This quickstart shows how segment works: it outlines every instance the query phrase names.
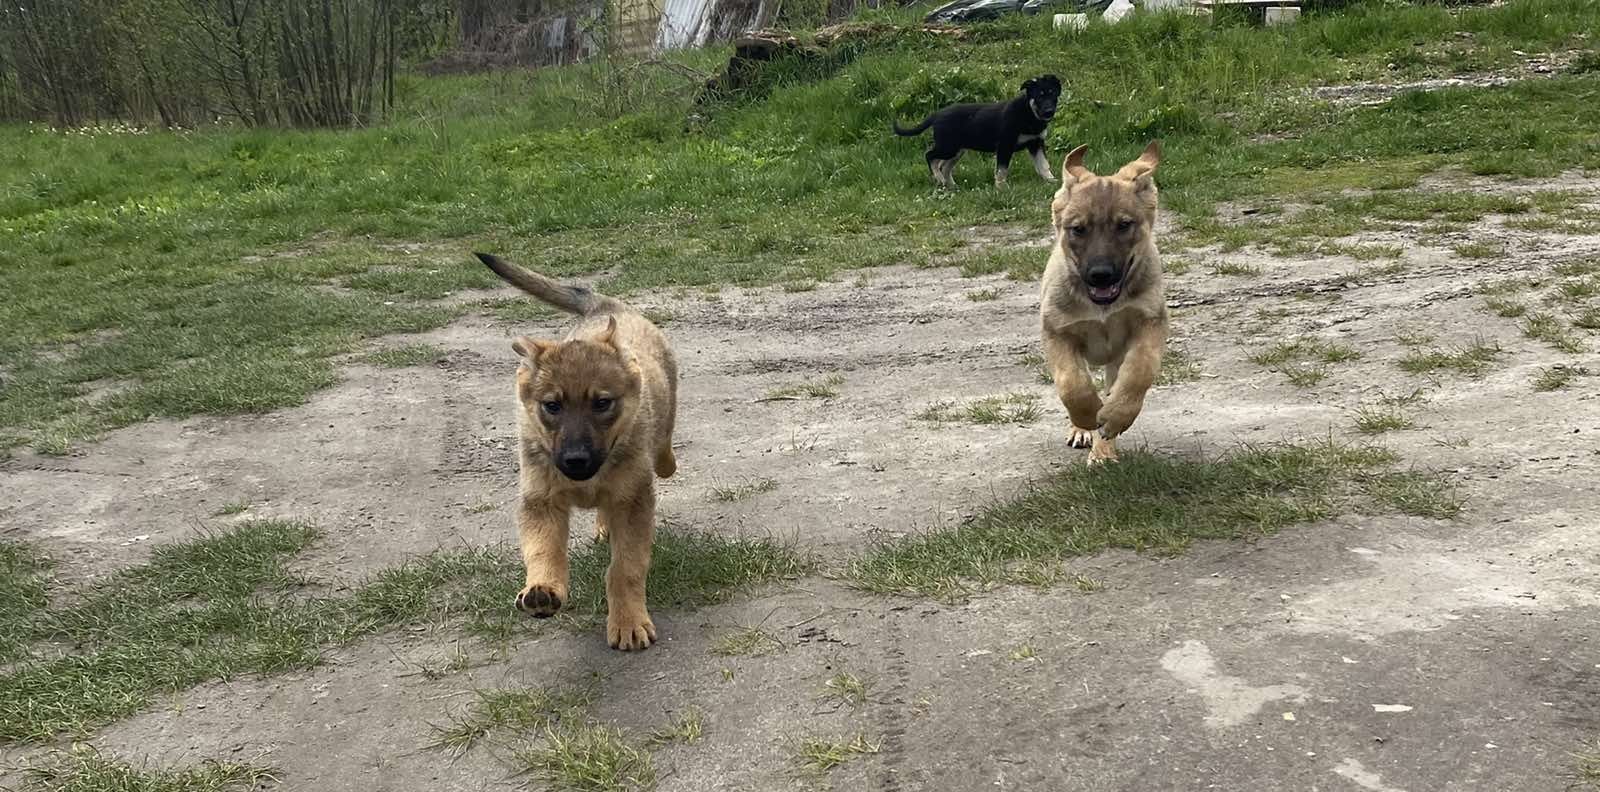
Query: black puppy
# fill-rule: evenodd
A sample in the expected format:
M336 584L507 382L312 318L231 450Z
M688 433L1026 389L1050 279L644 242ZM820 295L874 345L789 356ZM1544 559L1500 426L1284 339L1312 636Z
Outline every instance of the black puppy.
M1023 82L1021 95L1009 101L985 104L956 104L936 111L915 128L903 129L894 121L892 130L900 136L915 136L932 126L933 142L925 155L929 169L935 184L954 189L953 168L965 149L996 153L995 183L997 187L1005 185L1012 155L1019 148L1027 148L1039 177L1049 181L1055 181L1044 152L1044 131L1056 112L1061 88L1060 79L1048 74Z

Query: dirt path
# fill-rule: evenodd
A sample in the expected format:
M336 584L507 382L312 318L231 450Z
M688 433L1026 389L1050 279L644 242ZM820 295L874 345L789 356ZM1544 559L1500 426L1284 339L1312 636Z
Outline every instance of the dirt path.
M1379 436L1409 464L1448 471L1471 499L1458 521L1347 516L1252 543L1210 543L1172 560L1112 552L1072 564L1107 585L1097 593L1005 589L960 606L867 596L816 578L704 611L656 614L665 641L641 657L609 652L596 634L554 634L438 680L414 672L449 649L450 634L395 634L341 651L313 672L208 685L98 734L98 747L164 762L265 755L289 790L483 790L520 786L488 748L455 760L423 746L473 687L607 678L597 713L641 733L688 706L705 712L705 741L657 751L662 790L810 789L819 780L793 772L794 741L806 733L873 735L882 749L832 771L833 788L887 790L1559 790L1582 741L1600 736L1600 583L1600 377L1542 394L1530 386L1538 370L1561 362L1600 371L1594 332L1580 354L1559 353L1481 308L1480 285L1509 278L1549 285L1553 262L1600 256L1600 237L1511 232L1493 218L1472 234L1510 245L1503 259L1465 259L1437 248L1408 247L1402 271L1363 280L1357 260L1201 252L1201 265L1171 280L1177 345L1199 363L1200 378L1157 390L1129 440L1180 454L1283 438L1354 435L1355 411L1381 397L1421 393L1413 427ZM716 532L774 532L838 558L876 538L954 522L1080 456L1062 444L1063 411L1021 356L1036 349L1036 285L939 270L874 270L806 292L725 289L718 297L654 293L637 302L675 314L667 326L683 361L680 475L662 486L663 519ZM117 432L78 457L17 459L0 466L0 521L9 537L44 541L71 575L105 574L203 526L268 515L314 519L327 533L298 564L323 579L350 579L439 547L508 539L513 489L510 326L473 318L420 338L450 350L443 363L394 371L351 365L342 383L300 408L258 417L151 423ZM1344 342L1364 352L1306 389L1247 359L1275 342L1304 335ZM1039 395L1045 416L1030 426L933 425L914 416L934 402L1017 392ZM1425 336L1429 347L1497 342L1504 352L1481 379L1403 373L1394 363ZM734 627L760 624L786 648L760 657L712 657L710 642ZM843 669L868 680L868 702L857 708L821 700L822 681ZM841 375L835 398L762 401L774 387ZM734 502L716 501L713 488L772 479L774 488ZM1220 260L1261 266L1259 278L1217 277L1206 266ZM212 517L224 503L251 502L242 517ZM997 299L973 302L966 293L991 287Z

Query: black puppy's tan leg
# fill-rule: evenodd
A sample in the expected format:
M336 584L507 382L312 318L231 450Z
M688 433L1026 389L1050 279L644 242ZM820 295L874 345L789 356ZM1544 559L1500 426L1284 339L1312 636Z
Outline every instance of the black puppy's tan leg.
M515 604L518 609L540 618L553 616L567 600L569 572L567 549L569 529L569 510L542 500L523 499L518 508L519 545L525 568L525 585L516 597Z
M1050 369L1059 398L1069 414L1070 420L1068 435L1069 445L1076 448L1089 447L1096 434L1095 428L1097 417L1102 405L1086 363L1071 342L1047 332L1044 336L1044 350L1047 364Z
M997 147L996 156L995 187L1000 188L1006 186L1009 173L1010 162L1014 153L1014 148L1006 143L1002 143Z
M650 565L655 513L655 497L652 485L637 498L601 506L612 532L612 559L606 576L607 616L607 640L612 648L630 651L648 648L656 639L656 630L646 607L646 582Z
M1056 177L1052 172L1044 151L1044 146L1041 140L1035 139L1028 142L1027 147L1036 173L1047 182L1056 182Z
M1160 363L1165 343L1166 330L1164 322L1151 320L1141 325L1130 340L1129 347L1113 378L1109 378L1111 386L1106 402L1098 411L1096 422L1102 436L1108 441L1112 441L1131 426L1141 411L1145 396L1159 374Z

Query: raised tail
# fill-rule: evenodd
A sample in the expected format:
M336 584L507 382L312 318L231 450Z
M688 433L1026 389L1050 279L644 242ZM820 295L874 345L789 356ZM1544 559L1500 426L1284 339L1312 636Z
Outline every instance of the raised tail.
M502 279L542 301L562 310L579 315L601 314L616 311L626 306L619 301L599 294L585 287L566 285L544 275L528 270L487 253L475 252L474 255Z
M931 115L920 124L914 128L906 129L899 126L897 121L892 121L892 129L895 134L901 136L914 136L920 134L933 125L933 117Z

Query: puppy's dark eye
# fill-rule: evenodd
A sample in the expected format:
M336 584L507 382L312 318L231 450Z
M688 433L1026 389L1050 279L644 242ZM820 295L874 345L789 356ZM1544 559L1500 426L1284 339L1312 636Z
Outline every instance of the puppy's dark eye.
M562 408L561 402L557 401L544 401L541 406L546 413L552 415L560 413Z
M1081 236L1087 233L1087 226L1083 224L1078 224L1070 227L1070 232L1074 235Z
M1120 232L1125 232L1129 230L1134 226L1134 222L1132 220L1124 219L1117 222L1117 230Z
M605 412L611 409L615 400L608 398L595 398L592 403L592 409L596 412Z

